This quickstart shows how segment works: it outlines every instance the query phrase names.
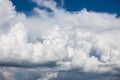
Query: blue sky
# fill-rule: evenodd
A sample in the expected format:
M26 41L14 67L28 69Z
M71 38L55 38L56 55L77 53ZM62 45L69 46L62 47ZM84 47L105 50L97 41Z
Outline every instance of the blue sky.
M85 8L89 11L102 12L104 12L112 14L117 14L117 16L120 16L120 0L63 0L64 1L64 6L62 7L68 11L72 11L71 12L75 11L79 11L84 8ZM30 0L12 0L13 4L16 6L16 10L22 12L29 13L33 8L37 6L37 5ZM58 4L60 7L62 0L54 0L58 3Z

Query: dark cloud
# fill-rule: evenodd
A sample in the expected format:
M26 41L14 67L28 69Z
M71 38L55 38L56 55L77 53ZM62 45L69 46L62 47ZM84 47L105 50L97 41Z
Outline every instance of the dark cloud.
M55 61L53 62L39 63L37 64L36 62L36 64L28 62L23 62L21 63L17 62L19 63L15 62L1 62L0 65L1 67L5 67L3 66L8 67L15 67L28 68L32 68L41 67L45 67L52 68L57 66L56 62Z

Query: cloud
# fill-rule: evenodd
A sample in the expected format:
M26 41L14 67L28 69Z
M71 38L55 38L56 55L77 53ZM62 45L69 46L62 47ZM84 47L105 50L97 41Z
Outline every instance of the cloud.
M13 3L7 0L3 1L5 0L0 0L0 29L4 28L2 26L4 25L5 27L4 23L8 23L6 22L8 21L15 16L14 6L11 4Z
M119 78L119 74L103 73L102 74L98 73L91 73L77 72L73 70L74 71L55 71L53 70L55 69L51 70L47 68L42 69L40 68L26 68L28 69L24 68L18 68L14 67L16 68L10 67L4 67L0 69L2 71L0 71L2 75L0 75L0 79L1 79L3 75L5 79L6 80L62 80L60 79L65 80L69 80L67 79L71 80L75 79L78 80L80 79L89 80L87 79L92 80L107 80L105 79L109 80L107 79L114 80L119 80L120 76ZM4 80L3 78L2 80Z
M65 1L63 0L61 0L61 7L64 7Z
M112 15L107 13L88 12L85 8L81 11L77 12L69 12L64 10L64 9L56 7L57 4L52 0L32 0L38 4L38 7L34 8L33 11L34 15L28 16L23 13L16 12L13 5L12 5L11 1L7 0L0 0L0 54L0 65L3 66L30 67L50 67L49 63L50 64L54 67L54 69L59 71L64 70L71 70L78 69L79 71L90 72L98 72L96 73L111 72L115 73L118 71L114 69L120 67L120 53L120 37L119 39L120 31L120 18L117 18L116 15ZM42 5L43 9L40 8ZM47 10L50 9L51 11Z

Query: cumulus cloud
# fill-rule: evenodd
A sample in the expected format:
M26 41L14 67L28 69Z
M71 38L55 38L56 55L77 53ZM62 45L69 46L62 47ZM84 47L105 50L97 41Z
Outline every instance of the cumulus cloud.
M115 69L120 67L120 36L119 38L120 32L120 18L116 18L116 15L113 15L106 13L88 12L85 8L81 11L77 12L69 12L64 10L64 9L56 7L57 4L52 0L32 0L38 4L38 7L34 8L33 11L34 15L28 16L27 16L23 13L16 12L13 5L12 5L11 1L7 0L0 0L0 65L3 66L19 66L23 67L27 66L34 67L45 67L54 66L55 71L56 70L72 70L76 69L80 71L89 72L117 72ZM43 6L43 9L39 8Z
M5 0L0 0L0 33L4 30L7 25L8 21L15 16L14 6L11 4L13 3L7 0L3 1ZM5 25L5 23L6 23L6 24ZM3 28L3 26L4 26L4 27Z

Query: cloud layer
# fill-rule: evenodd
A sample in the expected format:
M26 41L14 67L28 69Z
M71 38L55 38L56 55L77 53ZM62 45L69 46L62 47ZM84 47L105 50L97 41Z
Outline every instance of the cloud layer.
M65 70L75 70L87 72L96 72L100 73L107 72L119 73L120 72L115 69L119 69L120 65L120 36L119 38L120 32L120 18L116 18L116 15L112 15L107 13L103 13L89 12L85 9L81 11L77 12L68 12L61 8L55 6L58 5L52 0L32 0L38 4L38 7L34 8L33 11L34 14L30 16L27 16L23 13L16 12L14 7L11 2L12 1L6 0L0 0L0 65L3 66L24 67L50 67L50 68L58 71ZM56 74L51 75L56 77ZM41 80L45 80L47 79L43 79Z

